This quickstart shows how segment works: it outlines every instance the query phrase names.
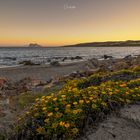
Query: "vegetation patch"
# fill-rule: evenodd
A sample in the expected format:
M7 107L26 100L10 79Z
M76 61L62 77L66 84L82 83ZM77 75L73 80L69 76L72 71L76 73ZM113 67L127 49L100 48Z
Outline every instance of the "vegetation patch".
M68 81L61 90L56 93L52 93L48 95L37 98L33 106L31 106L29 110L18 120L19 125L15 127L17 131L15 135L17 137L22 137L26 139L34 138L35 139L61 139L73 139L80 134L83 129L88 123L90 119L93 123L102 115L100 114L106 115L112 111L123 106L127 104L133 103L140 100L140 79L138 78L131 80L123 81L118 79L117 81L109 80L102 83L102 78L106 76L97 74L83 79L79 79ZM135 73L130 71L124 71L121 73L127 73L127 75Z

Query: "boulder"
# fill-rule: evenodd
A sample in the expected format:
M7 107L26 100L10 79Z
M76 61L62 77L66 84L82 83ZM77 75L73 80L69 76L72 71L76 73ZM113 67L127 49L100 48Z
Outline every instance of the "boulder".
M104 55L103 58L106 59L110 59L114 57L108 55Z
M24 61L19 62L19 64L26 65L31 65L29 66L34 65L41 65L37 63L34 63L30 60L26 60Z
M49 65L56 66L60 66L60 63L57 61L53 61L49 63L51 64Z

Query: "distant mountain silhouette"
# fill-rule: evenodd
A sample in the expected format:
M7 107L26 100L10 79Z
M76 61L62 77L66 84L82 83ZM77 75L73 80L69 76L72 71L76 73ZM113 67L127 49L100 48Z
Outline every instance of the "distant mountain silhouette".
M135 41L133 40L129 40L125 41L115 41L101 42L97 42L83 43L72 45L68 45L63 47L109 47L114 46L118 47L129 46L139 46L140 48L140 40Z

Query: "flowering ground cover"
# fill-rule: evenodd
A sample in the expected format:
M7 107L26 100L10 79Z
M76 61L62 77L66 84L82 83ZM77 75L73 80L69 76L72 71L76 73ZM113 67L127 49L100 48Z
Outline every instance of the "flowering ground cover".
M37 98L34 104L30 108L23 116L24 117L19 118L17 129L17 133L18 137L22 136L22 137L26 136L26 138L47 139L57 139L61 138L66 140L69 139L73 139L80 134L84 127L90 122L94 123L102 114L107 115L112 111L121 107L127 104L135 103L136 101L140 101L140 79L138 78L131 80L124 81L120 80L109 80L102 83L101 78L105 75L97 74L86 78L77 79L68 81L60 91L56 94L52 93L46 96L42 96L41 98ZM131 74L135 74L136 71L140 71L138 68L128 73L126 70L125 73ZM116 74L118 73L114 73L114 75Z

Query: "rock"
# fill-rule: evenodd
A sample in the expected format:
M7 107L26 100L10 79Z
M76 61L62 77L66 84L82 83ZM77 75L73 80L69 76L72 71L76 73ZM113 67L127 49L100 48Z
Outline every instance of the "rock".
M65 57L62 59L63 62L69 58Z
M124 57L125 60L132 59L132 55L126 55L128 56Z
M84 59L80 56L76 56L75 59Z
M112 70L115 71L123 69L125 69L129 68L129 65L124 61L118 61L120 62L116 62L112 67Z
M49 65L56 66L60 66L60 63L58 61L54 61L49 63L51 64Z
M86 67L89 69L87 70L94 69L95 69L99 67L99 63L98 59L94 58L92 59L91 59L86 62Z
M109 59L114 58L112 56L104 55L103 58L105 59Z
M19 64L28 65L41 65L39 64L34 63L30 60L27 60L19 62Z
M0 87L4 87L8 82L9 81L5 78L0 78Z
M51 59L48 59L47 62L50 63L51 61Z
M80 59L78 60L83 59L81 56L77 56L76 57L72 57L70 58L71 60Z
M6 57L3 59L12 60L14 61L18 58L14 57Z

